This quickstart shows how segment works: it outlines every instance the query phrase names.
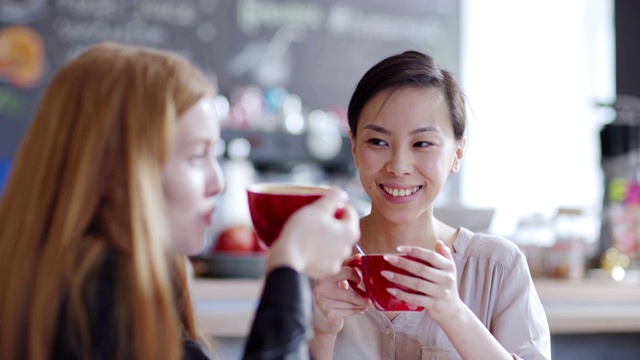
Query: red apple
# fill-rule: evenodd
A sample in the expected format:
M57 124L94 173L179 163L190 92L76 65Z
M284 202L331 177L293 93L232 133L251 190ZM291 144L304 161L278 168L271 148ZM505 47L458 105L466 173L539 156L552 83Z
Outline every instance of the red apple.
M258 240L254 230L250 227L242 225L236 225L224 229L219 235L216 243L213 248L213 252L221 251L249 253L256 251Z

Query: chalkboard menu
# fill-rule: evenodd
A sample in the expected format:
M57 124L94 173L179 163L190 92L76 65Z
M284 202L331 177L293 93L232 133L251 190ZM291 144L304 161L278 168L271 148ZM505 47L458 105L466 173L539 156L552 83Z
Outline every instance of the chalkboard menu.
M417 1L413 0L316 0L70 0L0 0L0 164L7 164L14 155L34 113L44 88L58 68L88 45L105 40L144 45L174 51L183 55L203 69L217 85L222 94L228 95L239 85L254 85L263 89L278 87L299 95L305 106L318 109L345 108L357 81L368 68L383 57L409 49L415 49L432 53L443 67L457 73L459 68L460 22L460 2L452 0Z

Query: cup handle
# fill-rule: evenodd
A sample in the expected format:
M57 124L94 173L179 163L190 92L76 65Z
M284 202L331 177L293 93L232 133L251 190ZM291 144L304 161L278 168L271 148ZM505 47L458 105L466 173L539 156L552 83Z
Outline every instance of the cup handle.
M351 280L347 280L348 283L351 288L361 296L365 298L369 298L368 293L364 290L359 287L355 282ZM361 260L360 256L358 256L348 262L347 266L358 269L362 275L362 267Z

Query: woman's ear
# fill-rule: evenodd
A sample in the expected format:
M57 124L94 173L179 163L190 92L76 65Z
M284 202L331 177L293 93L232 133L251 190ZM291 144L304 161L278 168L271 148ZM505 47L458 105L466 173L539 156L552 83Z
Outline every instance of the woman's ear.
M456 157L457 158L455 158L450 171L451 174L455 174L459 171L460 165L460 159Z
M463 137L458 144L454 155L454 159L450 172L452 174L459 172L460 168L460 164L462 159L464 155L464 150L466 146L466 137Z
M352 155L354 162L355 166L358 167L358 161L356 153L356 139L351 130L349 130L349 135L351 143L351 149Z

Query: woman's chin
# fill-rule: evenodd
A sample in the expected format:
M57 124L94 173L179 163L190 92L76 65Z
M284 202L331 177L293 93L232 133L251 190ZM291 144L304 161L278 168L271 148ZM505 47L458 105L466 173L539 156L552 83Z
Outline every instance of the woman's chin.
M175 254L179 255L190 256L194 256L200 254L204 249L205 242L204 235L196 239L187 240L183 238L178 241L174 242L172 249Z

